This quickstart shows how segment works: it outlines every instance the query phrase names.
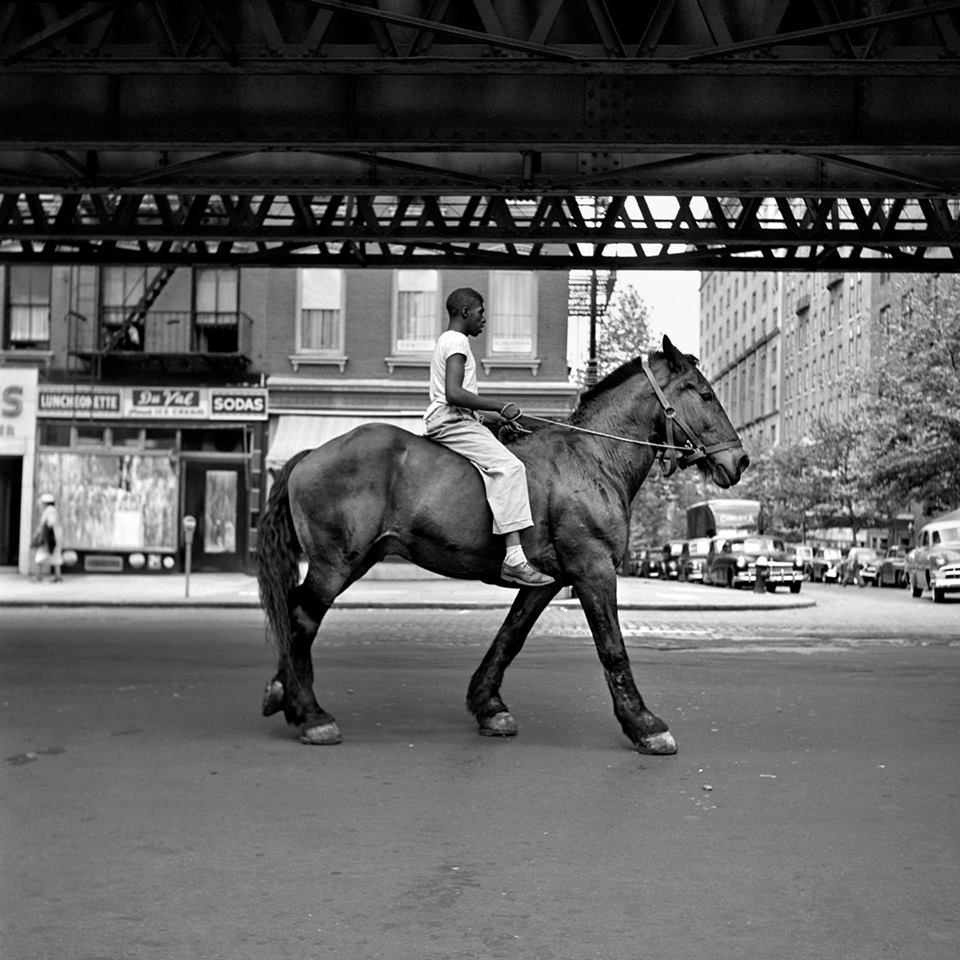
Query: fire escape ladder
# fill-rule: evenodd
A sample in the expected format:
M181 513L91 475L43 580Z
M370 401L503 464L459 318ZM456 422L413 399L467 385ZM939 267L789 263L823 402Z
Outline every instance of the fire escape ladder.
M111 337L106 348L106 352L113 352L121 342L127 341L134 343L139 349L143 349L142 325L149 310L166 286L172 276L177 269L176 264L163 267L156 273L147 286L142 297L133 309L128 313L119 329Z

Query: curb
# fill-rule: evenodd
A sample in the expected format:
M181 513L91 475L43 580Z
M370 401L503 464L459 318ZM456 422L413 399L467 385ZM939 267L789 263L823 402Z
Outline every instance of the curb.
M166 608L181 609L260 609L259 603L248 603L229 600L211 600L184 598L170 601L160 600L66 600L60 601L38 600L0 600L0 608L69 608L154 609ZM798 600L778 604L768 603L724 605L705 603L652 603L618 602L618 611L719 612L769 611L816 607L816 600ZM374 610L458 610L469 609L484 610L509 609L513 602L477 601L430 601L426 602L360 600L354 601L335 602L331 609ZM561 608L581 610L579 601L565 600L552 605Z

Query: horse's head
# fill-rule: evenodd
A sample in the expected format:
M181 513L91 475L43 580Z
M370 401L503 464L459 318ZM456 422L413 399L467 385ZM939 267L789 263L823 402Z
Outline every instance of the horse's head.
M736 484L749 463L738 435L711 386L696 365L695 359L678 351L665 334L663 340L662 361L668 372L668 381L650 379L664 411L657 422L663 424L663 437L667 444L683 446L689 444L690 452L665 450L665 459L671 460L670 474L677 468L695 464L702 474L724 489Z

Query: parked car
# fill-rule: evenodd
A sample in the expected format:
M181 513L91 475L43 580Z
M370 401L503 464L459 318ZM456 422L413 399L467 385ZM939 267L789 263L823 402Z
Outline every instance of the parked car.
M943 602L947 593L960 592L960 510L955 510L923 525L917 535L916 546L906 556L905 564L908 581L913 597L920 597L925 590L931 590L933 602Z
M844 556L840 548L822 547L816 547L810 564L808 576L811 582L837 582L839 578L839 568Z
M765 568L766 588L769 592L774 592L777 586L788 586L792 593L800 592L803 576L802 566L786 555L782 541L767 536L739 536L735 537L715 537L710 542L704 581L715 585L732 587L753 586L756 581L758 565Z
M680 559L684 540L672 540L665 544L662 549L661 567L662 575L665 579L678 579L680 570Z
M661 574L660 559L660 551L651 547L638 547L630 552L629 565L626 573L633 576L653 578L659 578Z
M804 543L787 543L785 546L785 551L790 558L795 561L799 560L801 568L805 576L809 574L809 566L813 558L814 551L812 546Z
M704 568L709 549L710 538L694 538L684 542L681 552L679 579L686 582L702 582L704 578Z
M905 559L906 551L904 547L898 546L891 546L886 551L878 565L876 585L885 586L901 587L906 585Z

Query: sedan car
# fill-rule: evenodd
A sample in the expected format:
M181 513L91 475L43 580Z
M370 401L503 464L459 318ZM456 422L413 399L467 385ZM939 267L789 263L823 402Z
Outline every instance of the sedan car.
M763 578L768 592L774 592L777 586L788 586L792 594L800 591L803 578L802 561L790 559L784 550L782 541L770 537L753 535L732 537L715 537L710 542L704 577L705 582L716 585L732 587L755 586L758 573Z
M809 573L809 566L813 558L813 547L804 543L786 543L785 548L786 552L790 559L795 560L799 559L801 567L806 575Z
M663 545L661 560L661 570L662 576L666 579L679 579L681 553L685 541L681 540L673 540Z
M686 582L702 582L704 578L704 569L709 550L710 538L694 538L685 542L681 550L679 579Z
M839 578L839 571L843 556L842 552L839 548L819 547L814 550L813 558L809 563L809 579L813 582L837 582Z
M628 573L637 577L659 578L661 573L660 562L660 551L650 547L640 547L630 552Z
M883 586L901 587L906 585L905 559L906 549L900 546L893 546L888 548L878 564L876 585Z
M925 590L930 590L934 602L943 602L947 593L960 592L960 510L956 510L925 524L918 533L915 547L907 555L905 563L908 581L913 597L920 597Z

